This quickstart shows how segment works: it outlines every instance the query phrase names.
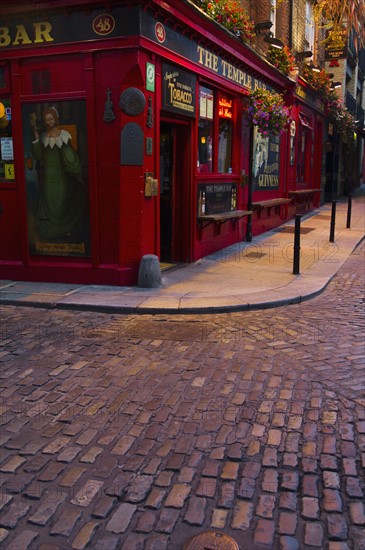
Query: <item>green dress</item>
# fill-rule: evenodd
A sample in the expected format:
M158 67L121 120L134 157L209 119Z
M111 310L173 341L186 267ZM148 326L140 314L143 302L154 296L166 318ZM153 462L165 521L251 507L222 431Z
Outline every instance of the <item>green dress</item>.
M71 136L66 130L61 130L59 137L48 137L44 134L41 139L32 143L32 153L35 159L41 162L43 170L43 177L41 178L39 199L36 211L36 231L40 237L47 240L60 241L65 240L72 241L82 234L84 213L84 192L82 186L82 173L80 161L71 144Z

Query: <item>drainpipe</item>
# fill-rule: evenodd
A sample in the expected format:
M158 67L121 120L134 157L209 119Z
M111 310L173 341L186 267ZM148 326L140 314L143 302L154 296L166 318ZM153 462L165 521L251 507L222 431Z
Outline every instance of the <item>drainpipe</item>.
M288 45L290 49L291 50L292 50L293 42L293 0L290 0L289 3L289 41Z

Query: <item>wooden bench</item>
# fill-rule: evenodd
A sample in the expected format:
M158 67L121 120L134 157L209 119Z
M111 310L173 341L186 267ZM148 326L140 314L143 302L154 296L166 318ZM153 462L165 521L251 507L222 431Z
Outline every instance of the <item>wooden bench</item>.
M270 209L273 207L279 207L282 205L287 204L291 202L291 199L287 198L274 198L276 199L272 199L260 201L256 201L252 203L252 209L256 211L257 211L257 217L260 218L261 216L261 212L266 208L268 209L268 213L270 216ZM279 210L277 214L280 214Z
M228 220L232 220L236 221L238 219L252 214L252 211L244 210L235 210L231 211L213 214L203 215L198 216L197 219L200 224L202 224L202 228L206 228L209 224L214 223L219 226L220 226ZM206 222L204 226L204 222Z
M297 190L289 191L288 193L292 198L293 204L295 205L297 214L303 214L311 209L310 205L311 197L316 193L318 193L322 190L318 189L299 189Z
M273 206L278 206L284 204L290 203L292 199L288 198L276 198L274 199L266 200L254 202L252 204L252 208L255 210L261 210L264 208L270 208Z

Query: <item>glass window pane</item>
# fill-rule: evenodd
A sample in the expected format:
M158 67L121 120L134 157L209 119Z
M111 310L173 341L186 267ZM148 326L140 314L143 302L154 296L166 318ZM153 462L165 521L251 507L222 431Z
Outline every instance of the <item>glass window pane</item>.
M201 173L212 172L213 166L213 160L212 156L213 148L213 122L209 120L199 119L198 138L198 171Z
M213 171L213 126L214 104L214 98L213 91L207 88L202 86L199 92L199 113L198 136L198 163L197 170L201 173L209 173Z
M9 98L0 98L0 182L10 183L15 181L14 167L13 144L12 119L12 114L10 102Z
M218 173L232 173L232 129L233 107L233 100L225 96L221 95L219 98L219 133L218 156Z

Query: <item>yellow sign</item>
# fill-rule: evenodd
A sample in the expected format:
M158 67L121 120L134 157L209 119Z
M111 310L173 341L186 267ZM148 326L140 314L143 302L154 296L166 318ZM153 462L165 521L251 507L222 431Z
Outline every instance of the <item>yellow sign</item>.
M3 103L1 101L0 103L0 118L2 118L4 116L5 112L5 107Z
M36 44L52 42L55 39L51 36L52 26L47 20L46 21L33 23L33 27L32 31L26 29L24 25L16 25L14 31L8 27L4 26L0 27L0 47L6 47L12 45L12 46Z
M14 164L6 164L5 162L4 166L5 174L5 179L8 180L13 180L15 179Z

